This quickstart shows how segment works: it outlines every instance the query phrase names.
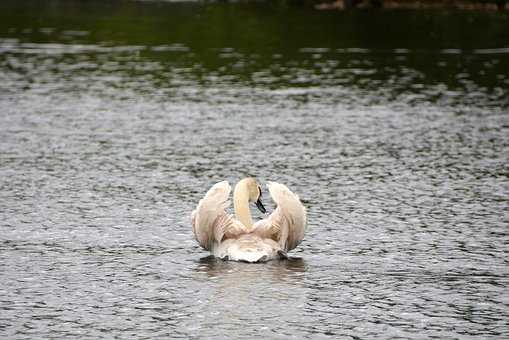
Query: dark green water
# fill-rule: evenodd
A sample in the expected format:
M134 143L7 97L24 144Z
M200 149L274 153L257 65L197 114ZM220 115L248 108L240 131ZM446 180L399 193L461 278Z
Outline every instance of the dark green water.
M508 334L509 183L509 14L503 12L447 11L381 11L321 12L310 9L257 2L226 3L113 1L9 1L0 1L0 337L11 339L46 338L82 338L289 339L506 339ZM255 265L210 260L192 237L190 213L212 184L227 179L232 184L245 175L282 182L298 193L307 208L309 221L305 241L290 254L299 259ZM267 191L263 203L272 210Z
M30 1L26 2L4 1L1 5L2 19L0 27L4 44L22 48L26 43L83 45L85 55L89 56L104 47L123 46L142 60L170 64L174 67L192 68L188 74L204 83L212 73L251 85L261 82L272 87L323 85L349 85L375 91L388 82L391 86L395 82L399 83L390 94L398 95L410 86L444 84L447 88L468 90L469 86L486 87L487 94L502 97L508 86L507 73L508 68L509 14L496 12L440 11L385 11L323 12L307 9L258 3L222 4L142 2L130 1L98 2L90 1L48 2ZM296 78L287 72L294 66L307 74ZM49 46L48 53L54 52L62 58L74 51L62 51ZM168 87L168 75L153 75L160 84ZM260 80L258 74L270 79ZM14 43L4 41L13 38Z

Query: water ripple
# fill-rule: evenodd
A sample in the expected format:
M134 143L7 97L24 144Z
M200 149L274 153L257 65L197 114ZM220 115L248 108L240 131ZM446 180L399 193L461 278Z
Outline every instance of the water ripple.
M506 48L470 48L439 44L430 49L406 46L312 44L300 36L280 49L252 51L241 39L204 47L192 40L164 39L140 43L121 34L112 42L90 27L46 23L41 28L26 26L8 29L0 41L0 332L3 338L224 338L380 339L399 338L504 339L509 332L507 199L509 191L507 151L509 147L508 88ZM219 261L209 257L192 238L189 215L208 187L219 180L234 182L244 175L256 175L260 181L279 180L298 192L308 210L309 226L305 239L288 261L254 265ZM148 10L162 4L135 4ZM224 7L211 5L210 12Z

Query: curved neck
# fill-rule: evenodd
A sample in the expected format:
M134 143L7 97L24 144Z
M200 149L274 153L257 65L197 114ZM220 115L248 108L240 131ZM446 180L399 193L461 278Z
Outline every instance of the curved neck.
M234 207L236 218L245 226L250 228L253 224L249 207L249 192L246 183L240 180L235 187L234 192L233 198L234 202Z

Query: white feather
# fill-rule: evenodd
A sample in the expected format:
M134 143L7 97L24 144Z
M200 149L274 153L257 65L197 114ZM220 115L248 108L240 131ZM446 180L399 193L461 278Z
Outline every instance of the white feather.
M254 233L262 237L270 238L277 242L285 252L292 250L303 240L306 228L307 220L306 209L302 204L298 196L288 189L285 185L275 182L269 182L267 185L272 198L277 205L277 207L269 217L254 224Z
M226 213L225 209L230 205L228 198L231 191L231 188L227 181L223 181L216 184L208 191L203 199L199 203L197 207L192 214L192 221L195 238L204 249L209 250L214 248L215 243L220 243L225 235L232 236L241 234L246 232L246 228L239 222L230 215Z

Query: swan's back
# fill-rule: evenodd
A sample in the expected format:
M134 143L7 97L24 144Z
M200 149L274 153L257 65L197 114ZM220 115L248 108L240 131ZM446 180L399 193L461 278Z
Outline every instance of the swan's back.
M221 258L235 261L254 262L264 262L279 257L279 253L281 250L277 242L270 239L264 239L254 234L245 234L235 239L229 239L222 242L214 251L214 256Z

